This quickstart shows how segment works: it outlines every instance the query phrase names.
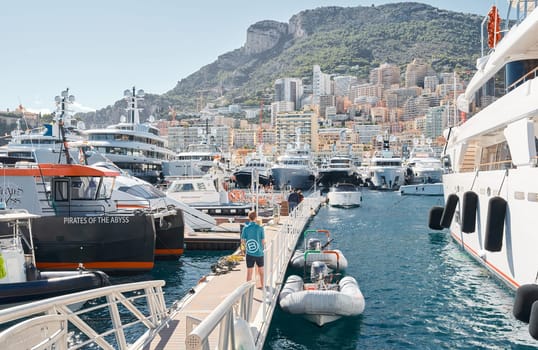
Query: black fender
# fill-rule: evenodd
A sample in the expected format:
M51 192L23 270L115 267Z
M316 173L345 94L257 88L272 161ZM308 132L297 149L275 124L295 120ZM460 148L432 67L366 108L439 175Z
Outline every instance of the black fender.
M440 224L443 213L445 208L444 208L440 206L434 206L430 209L429 214L429 220L428 225L430 229L435 230L442 230L443 228L444 227Z
M471 233L475 231L476 227L476 220L478 200L478 195L472 191L468 191L463 194L462 205L462 217L461 230L466 233Z
M442 216L440 220L440 225L445 228L449 228L453 218L457 205L459 201L459 197L455 194L450 194L447 199Z
M501 197L491 197L488 203L488 208L485 235L485 249L491 252L497 252L501 251L504 231L504 225L506 214L507 203L505 199Z
M520 286L516 291L513 307L513 314L516 319L529 324L530 318L532 305L538 300L538 284L526 284ZM536 314L534 318L538 317Z

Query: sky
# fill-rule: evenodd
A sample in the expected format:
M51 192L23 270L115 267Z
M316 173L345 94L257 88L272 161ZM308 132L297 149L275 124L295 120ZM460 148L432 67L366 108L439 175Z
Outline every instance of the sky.
M54 98L67 88L76 99L76 109L81 112L103 108L122 98L124 90L135 87L148 93L161 94L171 90L177 82L216 60L218 56L245 45L247 27L261 20L288 22L293 15L303 10L327 6L349 7L378 5L403 1L345 0L280 0L264 1L240 0L198 0L194 1L174 0L135 1L117 0L69 1L63 0L17 0L0 3L0 111L13 110L20 105L31 111L54 111ZM500 0L432 0L423 2L439 8L460 12L486 15L491 6L497 2L502 17L506 15L507 2Z

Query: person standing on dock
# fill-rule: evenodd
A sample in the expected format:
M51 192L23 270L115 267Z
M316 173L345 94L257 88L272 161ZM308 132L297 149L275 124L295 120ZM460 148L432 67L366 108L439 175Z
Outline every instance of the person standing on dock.
M248 215L249 220L241 231L241 245L246 251L247 276L245 280L250 281L252 277L254 266L256 264L257 269L256 269L259 282L257 288L262 289L264 285L264 257L265 239L264 228L260 225L256 223L257 214L256 211L250 211Z

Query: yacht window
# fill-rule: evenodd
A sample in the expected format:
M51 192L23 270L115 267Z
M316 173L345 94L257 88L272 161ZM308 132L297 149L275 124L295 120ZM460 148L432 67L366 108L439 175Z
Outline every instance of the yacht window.
M194 187L193 187L192 183L185 183L181 185L180 186L180 191L186 192L189 191L194 191Z
M68 181L67 179L63 180L64 179L60 180L55 180L54 183L54 200L58 202L67 201L69 200L69 190Z
M482 153L480 165L480 170L498 170L510 168L512 167L511 156L510 151L508 145L506 141L500 143L483 148Z

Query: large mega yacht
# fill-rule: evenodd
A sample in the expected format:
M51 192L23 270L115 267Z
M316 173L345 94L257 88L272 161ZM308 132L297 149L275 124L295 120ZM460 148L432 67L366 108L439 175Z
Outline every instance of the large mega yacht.
M414 140L414 144L409 156L405 163L406 167L406 184L414 184L437 183L442 182L443 167L440 158L436 156L431 144L431 140L429 139L422 138Z
M125 98L128 102L128 118L122 118L120 123L99 129L86 130L87 139L84 144L91 147L96 151L105 156L120 168L135 176L151 183L156 183L162 174L162 163L174 158L174 152L167 148L167 140L159 135L159 129L151 124L151 119L145 123L140 122L138 102L143 99L144 94L143 90L135 91L135 87L124 92Z
M309 145L301 142L300 137L300 128L296 132L296 139L295 144L288 144L284 154L278 157L271 170L275 189L295 189L308 190L313 187L317 174L317 170L312 158Z
M501 40L500 28L496 28L499 18L495 7L489 13L489 52L477 61L477 71L464 92L457 100L458 108L466 114L467 120L459 121L444 132L447 143L443 161L449 166L449 172L443 175L444 193L446 202L437 228L449 228L452 237L472 256L513 289L529 284L535 287L537 296L538 256L536 252L538 237L535 232L538 222L538 185L537 150L536 143L538 132L538 14L535 9L536 1L510 1L511 11L518 17L505 21L506 31ZM484 96L486 92L495 93L495 96ZM432 214L429 222L435 221Z

